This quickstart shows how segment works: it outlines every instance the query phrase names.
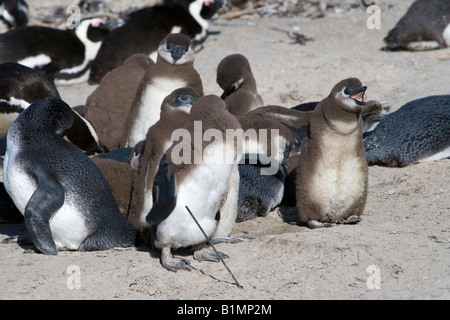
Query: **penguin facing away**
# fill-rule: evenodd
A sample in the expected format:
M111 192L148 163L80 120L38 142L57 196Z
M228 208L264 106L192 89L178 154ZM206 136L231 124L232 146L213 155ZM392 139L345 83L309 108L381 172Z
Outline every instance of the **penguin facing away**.
M254 109L263 106L263 101L257 90L257 86L249 62L246 57L241 54L233 54L222 59L218 66L216 81L224 91L221 97L226 101L228 111L235 115L241 116Z
M169 95L173 90L184 87L192 87L201 97L203 94L203 86L200 76L193 66L195 54L191 39L185 35L181 34L170 34L161 41L158 51L158 57L155 65L149 68L141 81L125 125L122 138L121 147L133 147L139 142L144 140L148 129L159 120L161 105L165 97Z
M37 71L28 67L15 63L2 63L0 66L0 138L5 137L10 126L20 113L25 109L33 102L40 99L51 96L59 98L60 96L56 87L53 82L48 79Z
M233 227L236 219L236 212L226 214L235 216L230 219L221 211L228 200L227 195L231 192L236 192L235 186L230 188L230 182L232 175L237 173L236 165L242 154L239 145L229 139L223 139L226 129L240 130L240 125L237 119L226 110L225 104L218 96L208 95L197 100L191 109L190 120L186 128L192 138L196 127L195 121L201 121L203 141L197 146L194 138L189 139L189 135L184 136L181 142L173 144L166 152L162 158L155 177L153 189L154 195L154 204L146 218L147 222L154 228L154 245L162 251L161 262L164 267L171 271L175 271L183 269L190 270L186 261L174 259L170 250L178 248L203 244L207 241L184 206L188 206L193 213L205 232L211 238L219 231L222 218ZM217 259L216 255L203 250L194 252L194 258L201 260ZM225 160L230 158L230 153L233 160L229 162ZM200 158L200 163L194 160ZM206 131L209 138L205 138Z
M153 181L159 166L160 161L165 152L172 144L172 134L176 129L180 129L185 127L189 120L190 110L193 104L199 97L198 93L194 90L190 88L180 88L175 90L169 95L164 100L161 107L161 117L154 125L150 127L144 140L143 151L138 161L138 168L134 178L132 195L129 215L128 220L138 226L141 231L146 230L148 225L145 219L153 204L153 197L152 193L153 187Z
M388 34L384 40L387 45L384 49L393 51L398 50L406 50L417 51L444 48L450 46L450 2L447 0L417 0L411 5L406 13L398 22L395 26Z
M60 99L50 97L32 103L17 119L10 128L7 137L7 150L5 155L3 172L5 188L19 210L24 216L26 228L33 243L39 251L45 254L56 255L59 250L78 250L82 251L99 250L115 247L126 247L134 245L137 230L133 225L123 219L106 180L92 161L75 146L62 138L73 122L73 112L69 106Z
M450 157L450 95L438 95L436 96L430 96L408 102L394 112L384 116L374 130L370 132L364 142L368 165L377 165L393 167L402 167L417 163L428 161L436 161Z

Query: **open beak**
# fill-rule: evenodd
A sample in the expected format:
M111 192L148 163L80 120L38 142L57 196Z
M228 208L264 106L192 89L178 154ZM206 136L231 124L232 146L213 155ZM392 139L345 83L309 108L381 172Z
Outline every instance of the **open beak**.
M365 86L355 90L351 95L350 97L354 100L355 100L357 104L361 105L365 105L365 101L364 100L365 96L365 92L367 88L367 86Z

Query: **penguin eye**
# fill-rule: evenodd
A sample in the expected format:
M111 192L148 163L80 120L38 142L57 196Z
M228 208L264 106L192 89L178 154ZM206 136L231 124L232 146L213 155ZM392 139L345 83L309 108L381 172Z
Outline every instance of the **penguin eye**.
M344 92L345 95L350 95L350 94L347 87L346 87L343 92Z

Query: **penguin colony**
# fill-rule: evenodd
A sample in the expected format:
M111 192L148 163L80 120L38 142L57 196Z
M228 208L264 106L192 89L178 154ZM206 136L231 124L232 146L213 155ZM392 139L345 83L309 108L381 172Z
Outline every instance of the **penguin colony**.
M201 77L194 68L195 44L205 40L208 26L206 20L224 1L185 0L133 13L125 26L111 28L101 19L86 19L73 31L27 26L27 6L23 0L7 2L10 7L15 3L14 18L2 3L2 18L12 30L0 35L0 149L4 156L1 206L9 213L21 212L31 242L39 253L55 255L61 250L101 250L109 248L136 246L144 239L147 245L161 251L161 265L171 271L190 270L188 260L175 258L172 251L190 246L198 261L217 261L218 257L207 244L204 236L185 208L190 207L207 236L218 241L242 241L231 237L235 223L267 214L282 203L289 203L296 207L300 221L311 228L330 227L340 223L358 223L364 211L368 190L368 165L405 166L424 161L434 161L450 157L450 95L426 97L407 103L394 113L382 116L374 130L366 132L365 125L382 112L381 104L376 101L365 101L366 86L357 78L349 78L330 85L322 100L289 108L264 104L247 58L238 53L223 57L217 67L216 81L223 93L204 95ZM385 39L389 50L417 50L446 47L450 41L449 6L446 1L417 0ZM84 81L100 82L83 106L69 106L61 100L55 85ZM124 36L130 29L142 35L152 31L153 37L148 47L116 52L123 44ZM154 26L142 25L142 18L165 13L184 16L181 26L174 22L155 33ZM426 12L435 23L425 38L420 29L408 29L408 24L418 12ZM432 19L441 12L425 9L431 2L449 14L441 19ZM264 143L251 132L269 132ZM51 49L47 42L58 38L62 45ZM25 47L38 35L43 39ZM202 17L199 7L210 11ZM19 218L6 216L0 218L15 221Z

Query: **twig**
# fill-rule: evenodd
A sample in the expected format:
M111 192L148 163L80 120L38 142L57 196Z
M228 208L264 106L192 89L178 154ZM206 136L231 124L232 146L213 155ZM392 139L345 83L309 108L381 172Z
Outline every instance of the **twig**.
M185 206L185 207L197 225L205 237L208 242L214 250L216 254L225 267L232 277L235 282L236 286L239 288L243 288L239 283L227 265L218 252L214 246L212 242L203 229L191 211L188 207L189 206Z

